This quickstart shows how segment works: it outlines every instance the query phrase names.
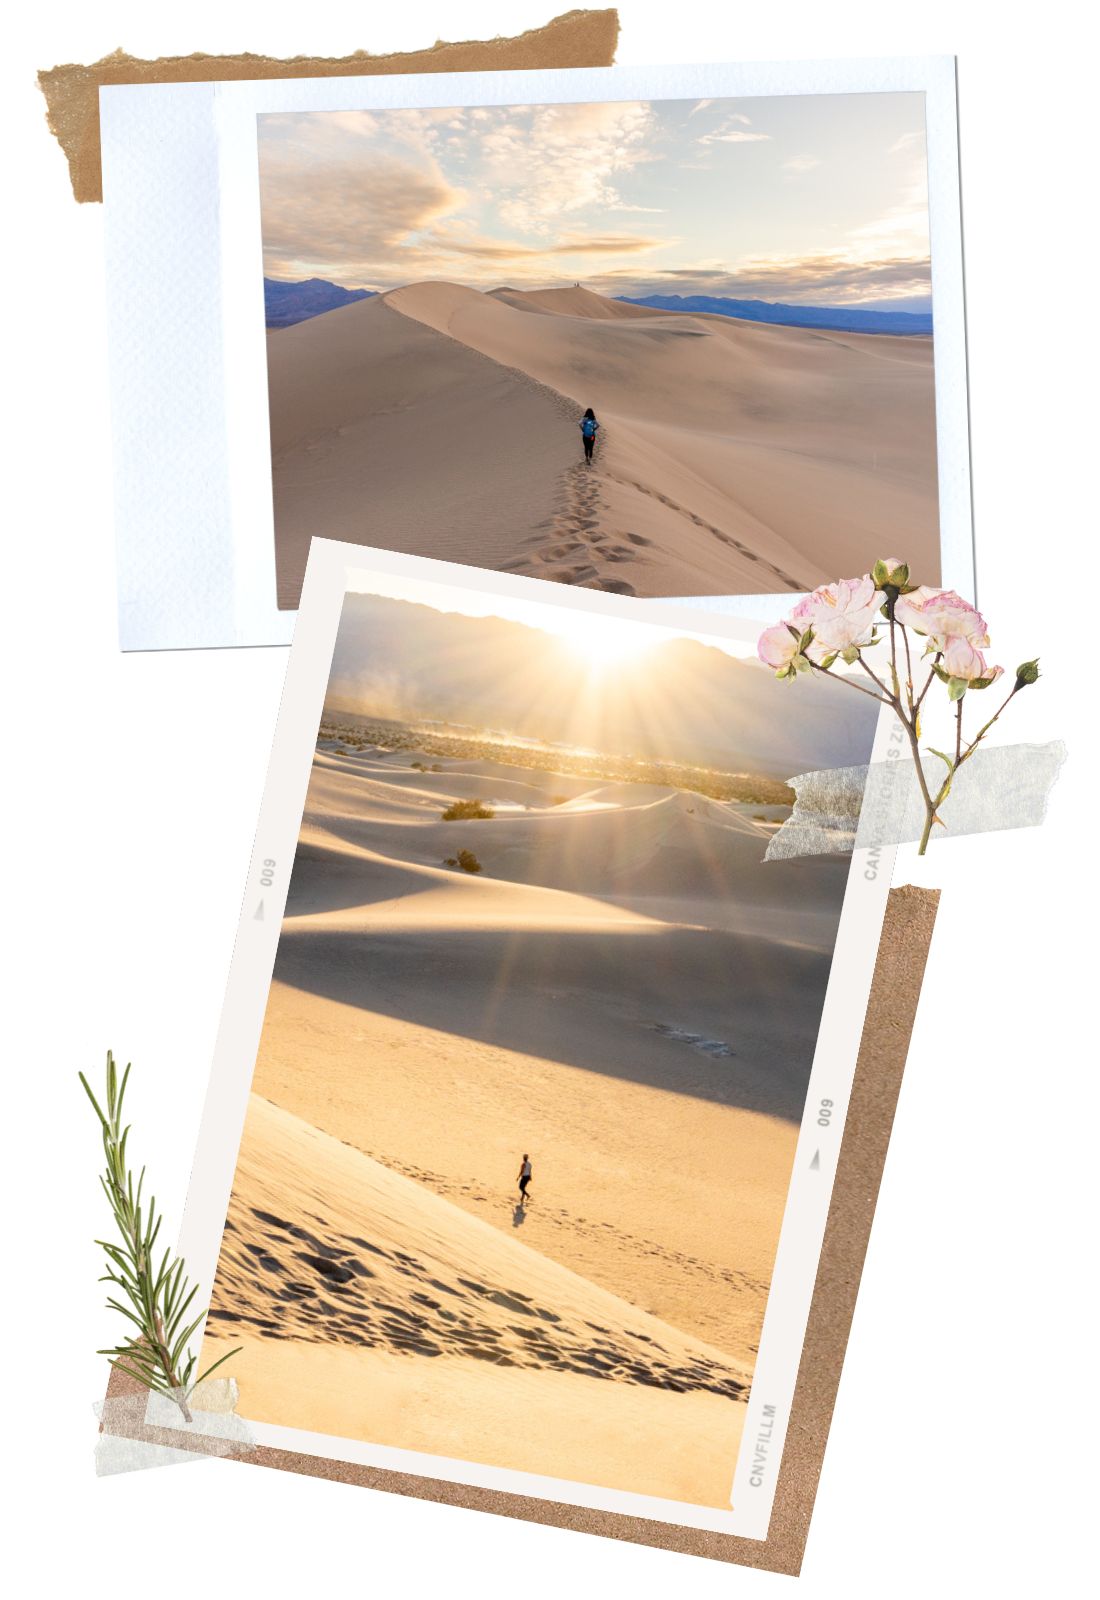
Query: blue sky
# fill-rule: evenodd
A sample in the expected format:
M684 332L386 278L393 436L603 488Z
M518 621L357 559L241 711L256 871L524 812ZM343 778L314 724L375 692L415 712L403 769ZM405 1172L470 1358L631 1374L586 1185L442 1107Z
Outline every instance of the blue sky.
M478 287L544 287L577 281L609 294L699 293L811 304L930 307L924 96L911 93L287 114L259 118L265 273L284 280L320 276L348 286L382 290L425 279L445 279Z

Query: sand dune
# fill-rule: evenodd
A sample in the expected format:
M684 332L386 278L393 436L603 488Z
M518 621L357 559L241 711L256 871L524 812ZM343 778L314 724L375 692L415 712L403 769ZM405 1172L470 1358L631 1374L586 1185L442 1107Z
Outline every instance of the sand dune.
M256 1091L510 1234L515 1163L524 1148L535 1154L536 1200L523 1235L552 1259L749 1365L757 1342L844 877L836 862L816 861L799 878L760 864L769 829L736 807L647 784L592 785L494 762L439 762L436 774L412 768L417 753L321 750L315 760L255 1079ZM443 823L440 813L451 799L473 793L508 806L487 822ZM462 846L474 850L485 870L471 875L442 864ZM572 792L553 805L559 784Z
M514 509L520 507L525 526L552 518L559 483L576 458L569 402L539 383L392 311L380 296L267 335L275 512L277 596L280 607L296 608L311 538L318 535L493 568L503 567L516 551Z
M489 292L488 298L499 300L518 309L548 314L588 317L603 320L619 320L657 316L661 313L648 308L602 296L578 286L570 288L526 291L503 288Z
M413 1182L253 1095L246 1124L203 1358L217 1359L229 1338L245 1347L232 1366L241 1387L241 1412L249 1418L696 1503L728 1507L732 1468L744 1416L749 1376L726 1356L601 1289Z
M465 842L477 850L487 877L458 883L464 893L485 894L490 878L612 900L642 894L708 906L701 925L755 929L755 908L813 909L823 895L831 920L847 877L844 861L817 857L795 871L791 863L762 863L773 826L756 821L746 808L654 784L602 783L488 763L438 763L444 770L428 774L411 768L416 752L401 752L401 761L321 753L316 756L301 838L306 846L334 840L364 849L372 860L385 837L378 825L407 823L410 829L393 836L392 847L401 866L455 881L439 864ZM491 823L444 823L440 814L453 800L478 798L497 812ZM297 873L288 910L295 911L300 877Z
M868 565L878 552L883 530L932 579L939 572L932 340L834 333L628 306L581 289L477 292L451 283L413 284L269 336L279 601L291 604L311 534L350 539L644 596L795 591ZM604 424L593 471L581 464L577 417L591 403Z

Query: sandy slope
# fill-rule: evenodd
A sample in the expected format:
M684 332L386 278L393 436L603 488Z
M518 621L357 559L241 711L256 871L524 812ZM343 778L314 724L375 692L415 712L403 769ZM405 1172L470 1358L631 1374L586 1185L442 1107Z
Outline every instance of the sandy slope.
M511 1235L516 1167L524 1149L535 1161L534 1203L522 1226L524 1239L563 1265L750 1365L757 1344L844 876L842 866L823 859L796 875L759 864L768 832L741 809L647 785L598 785L489 762L442 762L439 774L414 771L415 753L324 751L316 757L255 1079L256 1091ZM492 821L445 824L439 813L450 800L475 794L500 808ZM462 845L474 850L486 869L474 877L441 864Z
M293 602L309 538L314 532L645 596L797 590L863 567L877 554L885 530L930 579L939 572L932 340L789 328L630 306L576 288L482 293L448 283L420 282L268 336L280 604ZM604 424L593 471L580 462L578 417L591 403Z
M468 1216L424 1188L253 1095L245 1130L203 1360L222 1354L228 1337L245 1345L232 1367L241 1385L241 1411L247 1418L724 1508L743 1420L747 1375L726 1357L538 1254L521 1241Z
M524 526L551 519L559 483L576 456L572 408L556 393L423 325L401 318L377 297L267 335L276 531L276 581L279 606L296 607L311 537L319 535L490 567L502 567L516 552L514 509L520 507Z

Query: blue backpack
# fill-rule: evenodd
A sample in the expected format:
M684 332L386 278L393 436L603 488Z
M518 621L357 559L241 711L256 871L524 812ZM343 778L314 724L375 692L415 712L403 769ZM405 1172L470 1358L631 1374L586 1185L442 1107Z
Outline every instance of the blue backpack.
M597 430L598 424L595 419L586 417L581 421L582 436L586 439L594 438Z

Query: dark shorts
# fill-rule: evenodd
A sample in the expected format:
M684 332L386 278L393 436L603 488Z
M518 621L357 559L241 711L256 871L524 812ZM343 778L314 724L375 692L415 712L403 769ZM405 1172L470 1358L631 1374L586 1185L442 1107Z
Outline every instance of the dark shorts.
M520 1191L525 1193L528 1185L530 1183L531 1179L530 1175L526 1175L520 1178L519 1185Z

